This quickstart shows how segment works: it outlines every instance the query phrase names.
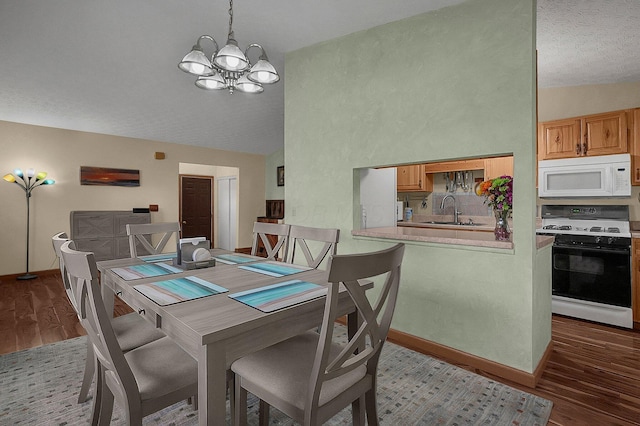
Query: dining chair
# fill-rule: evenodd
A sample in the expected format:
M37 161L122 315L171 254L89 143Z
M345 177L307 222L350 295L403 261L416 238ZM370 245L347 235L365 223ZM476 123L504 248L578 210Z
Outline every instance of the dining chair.
M161 223L126 224L126 231L129 238L130 256L133 258L138 257L138 243L151 255L162 253L166 245L171 238L175 233L176 239L180 230L179 222L160 222ZM152 234L162 234L159 241L154 245L150 239Z
M114 333L122 350L126 352L143 345L159 339L165 337L165 334L156 328L141 316L134 312L113 318L111 321ZM80 313L77 302L75 290L71 285L61 250L62 245L69 240L66 233L61 232L54 235L52 239L54 250L58 259L63 284L70 303L80 319ZM78 397L78 403L82 403L87 400L89 389L91 385L95 371L95 357L92 346L88 341L84 373L80 391ZM71 242L70 247L75 248Z
M143 417L197 394L197 362L167 336L126 352L122 350L101 296L97 269L94 253L77 251L70 247L74 244L70 241L63 244L60 248L68 275L71 287L75 289L81 322L87 332L89 341L96 355L96 394L93 411L92 424L109 425L111 418L114 400L125 409L127 425L141 425Z
M285 262L294 264L296 252L302 252L309 267L317 269L327 255L335 255L337 250L337 244L339 241L339 229L331 228L317 228L295 225L291 225L289 236L289 243L288 256ZM320 244L323 244L321 248L317 250Z
M372 425L378 425L376 394L376 374L380 353L388 333L398 294L401 264L404 252L404 244L399 244L377 252L331 256L327 270L329 285L320 332L310 331L241 358L232 363L231 368L235 375L235 425L247 424L246 407L247 391L260 398L260 424L268 423L268 408L273 406L296 421L306 425L318 425L324 423L351 403L353 424L364 424L364 415L361 404L364 398L367 422ZM346 345L333 341L334 323L339 315L338 307L339 291L342 284L353 303L358 319L358 330L350 334ZM359 280L372 278L382 281L375 304L371 305Z
M264 246L267 255L266 258L272 260L278 260L278 255L282 248L281 258L286 260L288 248L288 240L290 225L286 224L281 224L262 222L255 222L253 230L253 240L252 244L251 255L258 255L259 240ZM277 236L277 242L272 245L268 237L270 235Z

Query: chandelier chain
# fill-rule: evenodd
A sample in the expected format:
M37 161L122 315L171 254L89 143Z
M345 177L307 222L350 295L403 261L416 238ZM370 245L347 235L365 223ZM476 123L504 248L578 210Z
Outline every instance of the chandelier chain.
M229 29L228 38L233 39L234 39L234 35L232 27L233 21L233 0L230 0L229 3L230 6L229 11L229 17L230 15L229 22Z

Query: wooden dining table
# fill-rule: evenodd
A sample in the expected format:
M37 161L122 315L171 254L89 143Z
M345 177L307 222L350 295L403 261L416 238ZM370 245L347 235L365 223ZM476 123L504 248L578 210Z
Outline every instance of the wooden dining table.
M198 413L200 425L226 425L226 379L231 363L242 356L269 346L321 325L325 301L322 297L267 313L228 297L236 293L294 279L327 286L327 271L312 269L281 277L269 276L240 268L241 264L224 264L217 262L215 266L201 269L185 270L175 274L129 280L124 279L112 269L144 264L144 260L129 258L97 262L101 275L102 293L108 312L113 313L114 294L170 337L198 362ZM225 288L228 292L163 306L158 304L135 289L135 285L174 279L182 277L196 277ZM353 312L352 300L345 293L339 305L342 314ZM348 315L350 333L357 324L355 315ZM231 253L225 250L211 249L212 256ZM252 262L266 262L264 258L254 257Z

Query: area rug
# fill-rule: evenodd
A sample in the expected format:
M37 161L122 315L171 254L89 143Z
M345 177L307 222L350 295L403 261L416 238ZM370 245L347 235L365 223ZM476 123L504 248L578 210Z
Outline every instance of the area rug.
M430 357L387 342L380 360L378 375L378 413L381 425L547 425L553 402L491 380ZM93 400L78 405L77 398L83 372L86 349L86 336L0 356L0 425L89 425ZM197 412L184 401L144 418L144 425L197 425ZM329 421L329 425L351 424L350 406ZM291 425L296 424L273 408L270 420L271 425ZM249 425L258 424L256 398L249 395ZM116 404L111 425L127 425L124 413ZM344 326L337 326L343 336Z

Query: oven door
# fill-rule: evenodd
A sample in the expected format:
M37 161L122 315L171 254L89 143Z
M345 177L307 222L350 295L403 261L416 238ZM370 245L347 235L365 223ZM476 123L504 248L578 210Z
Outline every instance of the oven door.
M576 246L567 246L554 244L552 251L552 295L630 308L631 304L631 267L630 248L607 248Z

